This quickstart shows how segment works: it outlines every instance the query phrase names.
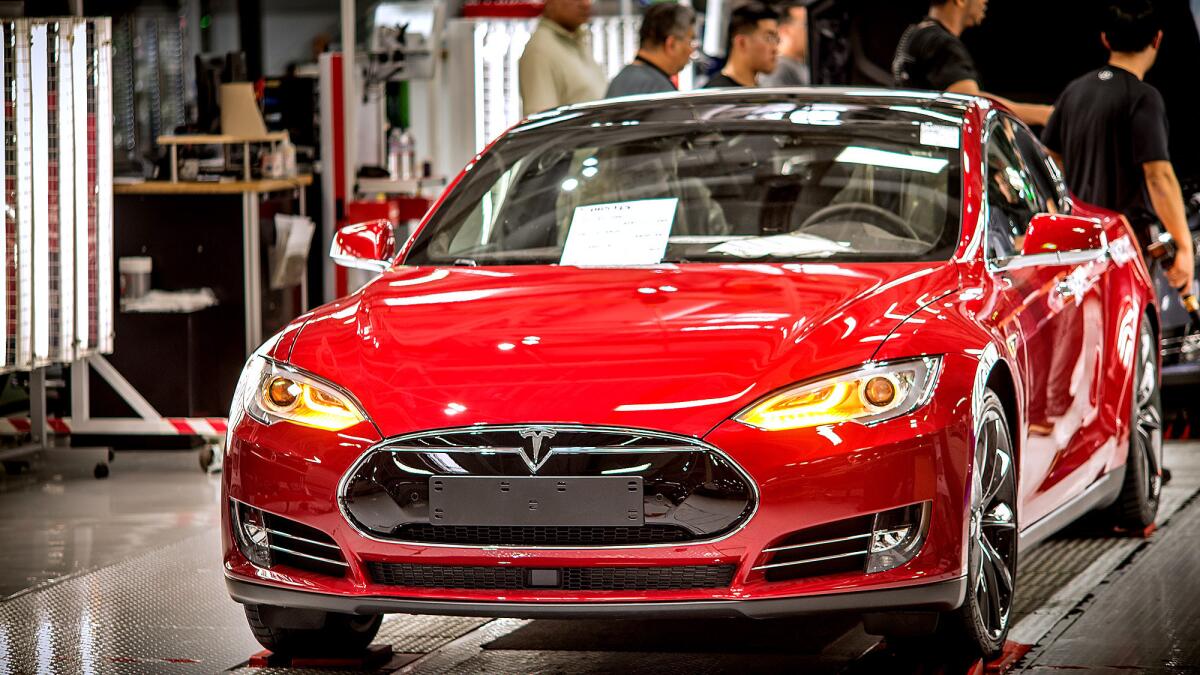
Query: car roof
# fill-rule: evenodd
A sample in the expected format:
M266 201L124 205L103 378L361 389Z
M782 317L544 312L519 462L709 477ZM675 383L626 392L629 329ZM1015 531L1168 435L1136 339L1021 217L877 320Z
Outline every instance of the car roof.
M842 125L862 122L911 124L915 122L938 122L960 125L976 97L942 92L818 87L761 88L696 90L689 92L633 96L565 106L532 115L511 130L518 131L545 126L560 128L638 123L749 122L764 120L778 121L799 111L805 117L789 119L820 125L823 113Z

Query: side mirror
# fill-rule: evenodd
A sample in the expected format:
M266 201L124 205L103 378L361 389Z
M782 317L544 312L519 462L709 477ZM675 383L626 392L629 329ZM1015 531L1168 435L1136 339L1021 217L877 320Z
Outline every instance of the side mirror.
M344 267L380 272L387 269L397 252L397 245L393 225L387 219L379 219L343 226L337 231L331 244L330 256L335 263Z
M1022 245L1022 255L1105 250L1107 243L1100 220L1075 216L1040 213L1032 218Z

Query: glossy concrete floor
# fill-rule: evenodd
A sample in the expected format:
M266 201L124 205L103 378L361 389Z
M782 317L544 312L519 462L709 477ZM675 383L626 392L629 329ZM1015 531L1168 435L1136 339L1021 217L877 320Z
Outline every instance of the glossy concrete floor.
M258 650L239 607L225 596L219 563L217 507L219 477L201 474L193 452L118 452L108 480L93 480L90 463L74 461L60 449L51 463L35 462L30 472L0 477L0 629L0 673L82 672L213 673L227 670L265 674L297 671L278 668L247 668L247 659ZM1200 442L1168 445L1168 463L1176 475L1165 491L1159 531L1147 540L1117 536L1082 523L1034 550L1022 560L1012 636L1032 649L1017 669L1042 674L1065 672L1127 673L1132 672L1200 673ZM663 673L770 672L859 673L950 672L934 654L915 660L887 652L850 617L764 622L581 622L497 620L452 617L396 616L387 619L377 641L391 645L397 656L377 672L648 672Z

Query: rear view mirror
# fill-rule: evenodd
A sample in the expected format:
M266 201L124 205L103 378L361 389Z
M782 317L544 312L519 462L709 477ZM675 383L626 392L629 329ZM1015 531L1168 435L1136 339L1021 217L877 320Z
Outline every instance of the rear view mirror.
M345 225L337 231L331 244L330 256L335 263L344 267L380 272L388 268L397 252L397 245L393 225L386 218Z
M1106 240L1101 222L1096 219L1075 216L1040 213L1032 218L1022 245L1022 255L1102 250L1106 248Z

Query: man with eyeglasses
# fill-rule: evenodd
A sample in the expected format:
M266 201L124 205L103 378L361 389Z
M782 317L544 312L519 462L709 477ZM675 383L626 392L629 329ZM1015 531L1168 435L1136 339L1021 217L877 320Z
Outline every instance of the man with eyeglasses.
M757 86L758 75L772 73L777 66L779 39L778 14L767 6L757 2L753 2L735 9L731 15L727 36L726 49L728 57L725 67L704 86L708 88L743 87Z
M677 91L677 85L671 80L690 63L695 47L695 13L691 7L673 2L662 2L653 5L645 12L639 32L640 46L633 62L623 68L608 86L606 98L631 95Z

